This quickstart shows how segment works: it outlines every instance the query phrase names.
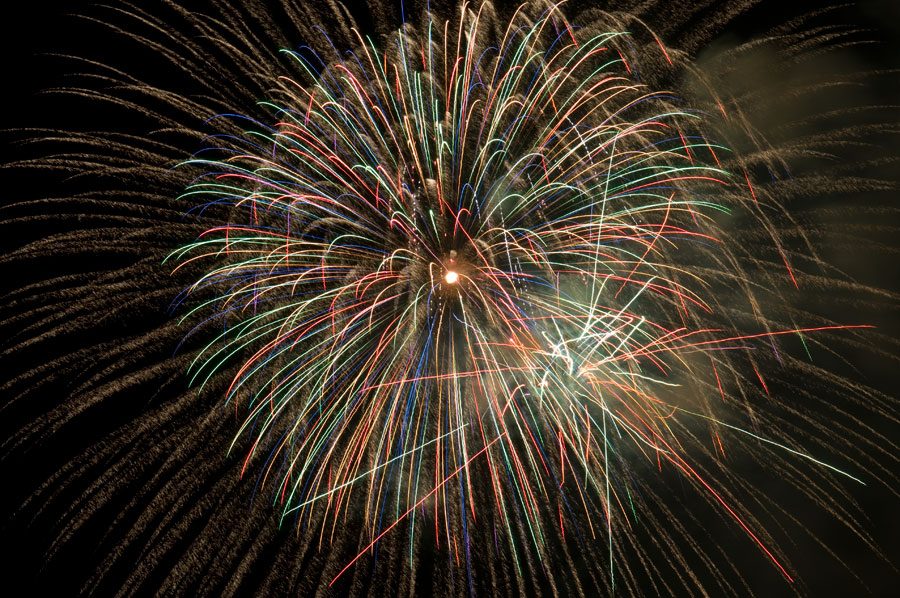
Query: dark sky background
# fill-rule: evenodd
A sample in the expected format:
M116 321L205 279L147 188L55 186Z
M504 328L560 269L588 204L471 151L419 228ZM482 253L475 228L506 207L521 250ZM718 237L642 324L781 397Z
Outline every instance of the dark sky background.
M0 15L0 67L2 71L0 130L39 125L59 118L50 112L69 109L58 101L39 96L39 91L64 82L67 63L40 54L60 49L84 48L90 53L103 52L103 43L86 36L69 14L90 3L80 0L57 4L33 0L29 2L6 2ZM879 556L862 546L842 525L821 514L807 520L823 542L832 548L860 579L856 579L806 538L787 548L793 563L806 574L804 581L812 596L900 595L900 579L895 568L900 558L900 521L897 498L882 487L875 485L853 491L869 520L864 526L884 553ZM44 569L41 550L48 540L46 527L30 528L0 523L0 553L12 555L0 560L0 596L20 582L32 587L52 587L57 581L65 587L69 575L90 563L90 547L85 546L83 563L76 560ZM874 69L900 68L900 3L895 0L868 0L840 10L838 19L870 29L870 37L879 43L851 51L854 61ZM842 252L826 255L853 278L865 284L900 292L897 247L897 222L872 221L871 246L883 246L883 252L866 251L864 255ZM736 19L722 36L723 43L752 39L776 24L822 4L818 2L764 1ZM896 395L897 361L868 352L846 355L856 376L883 392ZM735 546L735 560L741 562L746 552L746 572L755 590L781 596L787 591L775 571L745 543ZM6 179L0 189L2 203L40 194L40 177L0 175ZM896 339L900 333L897 309L862 308L851 320L876 324L881 332ZM880 78L864 90L870 104L900 104L897 77ZM28 479L29 463L4 464L0 493ZM6 230L0 244L2 252L12 248L33 233ZM82 122L103 122L105 115L88 105L70 107L81 112ZM6 133L1 139L4 162L19 151ZM898 206L890 197L860 197L860 201L874 201ZM720 518L707 522L711 534L723 527ZM6 521L13 506L4 501L0 521ZM897 427L882 427L896 440ZM785 501L793 500L789 490L775 488L773 492L785 491Z

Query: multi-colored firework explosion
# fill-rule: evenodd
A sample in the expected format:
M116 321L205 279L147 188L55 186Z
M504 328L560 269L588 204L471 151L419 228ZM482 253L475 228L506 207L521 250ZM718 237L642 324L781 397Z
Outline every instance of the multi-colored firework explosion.
M96 312L114 304L113 319L168 297L174 317L151 332L106 338L39 366L23 366L8 386L21 398L83 364L98 349L108 354L81 377L70 398L11 438L12 450L55 435L115 398L148 384L175 388L187 371L192 387L126 421L52 476L28 501L70 501L54 552L109 509L122 532L106 532L112 549L82 589L99 588L131 561L143 564L125 575L124 592L160 584L177 591L326 591L329 586L366 592L374 571L389 571L384 591L622 593L731 590L744 581L733 558L684 518L700 508L718 513L790 583L797 573L762 519L773 506L729 464L729 453L747 451L815 504L855 525L840 499L850 488L887 475L871 448L885 441L813 407L809 383L772 380L826 375L791 351L871 327L853 317L831 322L792 306L789 295L811 280L803 267L821 263L791 248L806 238L785 204L814 184L841 186L842 177L790 173L792 152L814 144L776 147L752 126L742 99L631 13L583 11L575 17L558 5L536 2L507 9L490 4L404 10L402 25L375 36L360 34L340 4L314 13L323 26L289 3L278 6L305 36L281 44L267 25L277 18L253 2L246 13L216 3L219 19L168 7L201 41L137 6L118 15L150 32L113 26L165 58L207 92L238 79L211 97L173 93L109 68L113 91L69 90L147 113L160 124L162 138L138 141L126 135L67 134L78 150L29 165L130 182L66 200L118 214L119 223L34 242L22 251L47 256L68 240L86 253L140 246L141 258L98 279L90 272L35 283L14 296L18 333L8 352L97 328ZM803 30L779 36L785 62L838 46L853 32ZM832 376L832 389L870 398L869 410L891 414L892 400ZM443 573L425 581L413 570L425 563ZM271 539L296 530L294 545ZM846 139L864 134L864 127L843 130ZM46 311L30 298L49 295ZM287 566L290 574L255 572Z

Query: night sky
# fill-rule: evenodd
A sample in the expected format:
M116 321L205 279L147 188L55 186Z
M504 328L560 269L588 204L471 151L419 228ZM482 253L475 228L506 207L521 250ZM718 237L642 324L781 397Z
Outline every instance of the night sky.
M803 580L791 587L725 519L704 505L689 524L703 543L715 538L742 572L748 586L736 585L740 593L768 596L791 595L794 591L813 596L900 595L900 519L897 515L897 457L874 456L883 469L881 482L847 488L847 497L859 505L849 510L871 542L859 538L831 515L809 507L791 486L747 462L743 479L797 517L799 523L774 513L769 520L785 527L773 532ZM831 371L894 397L891 416L897 418L896 401L900 320L896 299L899 292L897 190L824 191L819 199L821 222L803 216L807 224L827 231L816 239L834 239L834 246L818 247L821 256L847 279L894 294L853 298L853 290L801 292L797 299L811 311L839 322L874 324L881 346L841 346L835 355L818 356ZM115 502L54 559L47 563L44 556L57 534L56 522L67 515L55 510L37 515L33 504L22 510L18 508L41 483L92 443L100 442L109 426L128 421L167 390L147 387L129 405L96 409L80 428L47 439L26 453L0 447L0 545L3 595L73 595L100 560L99 544L109 542L102 524L115 518ZM47 54L57 52L110 57L123 48L72 16L93 3L79 0L64 3L18 2L5 4L0 21L0 41L4 84L0 128L4 163L29 154L24 127L49 126L138 130L147 125L132 116L91 103L66 100L39 92L65 83L71 64ZM831 23L859 25L874 43L844 50L840 61L811 67L842 73L900 68L900 3L889 0L869 0L836 10L829 18ZM876 159L857 174L898 183L897 164L879 158L896 158L900 149L897 126L900 100L898 75L885 74L868 78L846 99L850 105L884 106L872 118L891 125L872 135L872 147L843 149ZM700 62L711 49L752 40L781 23L820 6L820 2L763 1L736 16L698 54ZM84 183L32 172L2 170L1 204L77 192ZM27 407L0 410L0 438L6 439L43 408L63 402L67 388L62 384L51 385ZM7 292L54 272L66 272L73 264L44 260L27 266L0 262L0 302ZM27 224L0 223L0 256L54 232L56 224L37 221ZM895 443L899 441L897 425L835 397L835 404L857 424ZM35 356L8 355L0 360L0 383ZM169 318L164 304L157 311L136 317L142 326ZM127 336L136 323L125 319L103 333ZM102 596L115 591L116 571L97 591ZM859 238L859 243L827 233L843 229ZM138 551L126 552L124 568L140 557ZM136 56L131 62L138 70L152 63ZM806 534L794 533L799 526L813 531L821 545ZM818 106L799 106L797 110L819 110ZM8 401L0 388L0 404ZM664 40L677 48L678 39Z

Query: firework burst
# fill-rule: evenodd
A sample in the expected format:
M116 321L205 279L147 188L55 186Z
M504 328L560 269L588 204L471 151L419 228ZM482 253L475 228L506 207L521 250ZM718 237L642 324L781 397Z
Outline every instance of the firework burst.
M232 223L215 227L172 256L183 263L203 262L208 270L191 288L191 294L211 293L186 318L210 312L226 328L193 362L194 380L202 383L221 370L236 371L226 395L246 417L240 431L255 437L247 461L258 451L268 451L263 480L275 476L284 513L304 526L315 508L330 513L321 531L333 536L347 510L360 507L373 544L404 517L430 519L447 541L469 547L468 527L480 508L496 508L511 546L516 544L510 519L523 521L537 553L544 553L547 533L562 533L575 510L595 540L608 542L610 577L613 581L618 529L631 521L629 463L638 458L674 466L705 497L721 506L790 579L789 574L719 490L692 466L693 456L672 416L684 414L716 421L680 395L672 370L715 377L715 359L703 375L684 355L747 346L749 339L805 330L736 335L704 325L715 306L702 265L731 248L711 222L712 214L756 199L747 183L720 165L727 149L707 141L702 116L688 111L670 94L634 81L641 64L624 32L579 35L554 6L530 19L521 7L497 40L488 38L484 4L477 13L464 8L454 24L427 19L418 29L409 23L380 50L361 37L356 51L325 57L290 52L314 86L283 80L281 102L270 104L273 125L246 131L223 158L192 160L207 173L189 188L185 200L233 206ZM558 518L545 521L546 504L558 505ZM489 497L474 495L483 479L490 482ZM678 249L701 245L688 262Z

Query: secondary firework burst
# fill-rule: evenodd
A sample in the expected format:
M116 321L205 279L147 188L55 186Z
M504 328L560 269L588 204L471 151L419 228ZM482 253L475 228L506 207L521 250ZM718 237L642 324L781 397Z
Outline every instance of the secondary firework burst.
M570 525L607 548L609 580L628 542L640 480L627 473L643 461L673 467L706 499L728 514L788 578L787 570L724 492L695 465L695 421L717 421L709 399L694 394L722 387L718 370L731 364L722 350L745 348L755 339L799 330L736 332L718 327L716 282L743 275L735 266L709 274L709 264L728 264L734 248L716 224L716 214L759 204L745 172L733 172L705 117L671 93L642 83L644 62L672 63L661 43L640 54L626 31L581 32L553 6L539 12L521 7L501 32L488 4L448 19L409 23L380 46L361 36L355 48L323 57L311 51L288 52L299 73L282 79L267 106L271 121L251 123L225 153L188 162L206 172L182 196L195 205L229 205L229 223L213 227L169 258L206 269L190 290L186 320L212 319L222 323L221 333L198 354L191 371L199 387L220 371L234 372L226 398L245 419L233 446L250 446L245 465L262 456L262 477L274 490L285 520L320 526L323 536L332 537L347 520L363 521L373 544L407 519L411 548L418 521L469 557L470 529L488 508L512 547L525 540L539 553Z

